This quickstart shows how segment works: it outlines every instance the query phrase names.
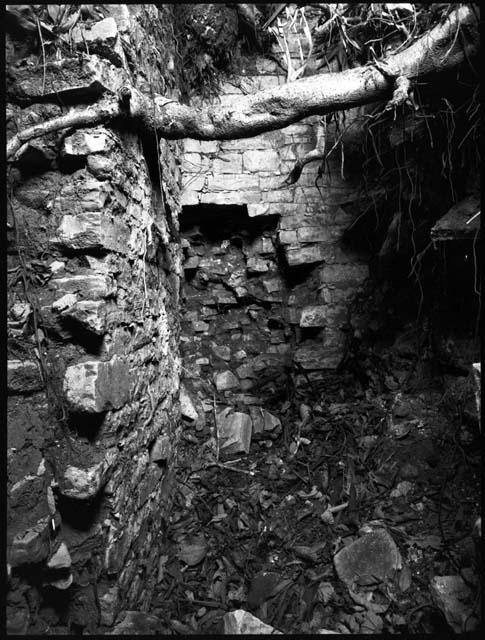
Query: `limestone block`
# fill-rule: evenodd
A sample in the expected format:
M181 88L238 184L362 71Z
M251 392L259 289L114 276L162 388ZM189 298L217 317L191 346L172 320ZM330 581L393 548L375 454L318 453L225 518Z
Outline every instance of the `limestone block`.
M105 470L103 460L88 468L83 468L71 465L67 466L64 470L62 476L59 480L59 485L60 491L64 496L81 500L92 498L98 493L103 483Z
M431 579L430 586L430 590L432 598L436 604L443 612L449 625L453 628L454 632L458 634L475 630L478 626L478 621L473 612L475 597L471 588L467 585L462 577L458 575L449 575L447 576L436 576ZM469 580L471 576L469 570L465 576Z
M118 30L116 22L113 17L109 17L95 23L89 29L82 24L73 28L71 37L78 49L84 51L88 46L90 53L95 53L108 60L118 67L122 66L124 58L123 50L118 39Z
M7 367L7 386L8 392L16 394L30 393L45 388L38 363L30 360L8 360Z
M183 149L184 153L192 153L209 154L217 152L219 143L216 141L204 141L187 138L183 140Z
M223 616L224 630L224 635L269 634L283 634L271 626L263 622L259 618L244 610L240 609L227 613Z
M97 57L82 55L82 65L77 57L67 58L56 61L48 62L45 66L41 64L36 67L15 66L15 82L9 86L8 96L21 103L27 104L41 100L81 101L100 97L105 92L116 93L127 80L126 74Z
M319 370L332 369L336 368L342 359L343 355L342 349L337 346L329 346L327 347L314 344L300 346L295 350L294 359L304 370Z
M91 155L87 157L87 162L86 166L90 173L96 178L100 180L106 180L112 176L115 168L115 164L113 159L101 156L95 155Z
M242 155L239 153L225 153L214 160L212 164L212 169L214 173L219 174L240 174L242 171Z
M72 562L70 557L69 551L65 542L62 542L57 550L47 562L47 567L50 569L65 569L71 567Z
M183 418L190 422L194 422L198 419L198 414L195 408L191 397L184 385L181 385L179 394L180 406L181 414Z
M150 462L163 462L169 459L171 455L172 451L172 447L171 442L169 436L165 435L157 438L150 453Z
M14 567L25 564L33 564L41 562L48 557L50 550L50 536L49 529L51 525L51 516L45 516L37 521L35 525L22 533L15 536L10 547L8 556L10 565Z
M129 231L127 227L116 221L112 221L100 212L87 212L76 215L64 215L56 232L56 237L51 240L52 244L66 247L70 249L87 251L101 249L118 252L124 254L128 253Z
M278 236L280 243L284 245L295 244L298 242L298 236L296 230L289 230L283 231L279 231Z
M280 168L279 167L280 159L278 153L274 150L248 150L243 153L243 166L245 171L253 172L264 171L274 171Z
M255 372L252 366L248 364L241 364L236 370L237 375L242 379L249 378L255 378L256 376Z
M224 391L232 389L239 387L239 380L231 371L227 370L214 374L214 382L216 386L217 391Z
M193 321L192 324L192 328L194 332L199 333L204 333L208 331L210 327L211 326L207 323L203 321Z
M62 152L65 156L78 157L83 157L91 154L108 152L112 149L114 142L106 129L100 128L89 130L81 129L64 139L62 148Z
M115 355L110 361L90 361L70 366L66 369L63 390L71 411L87 413L97 413L120 408L129 401L134 384L134 378L125 359Z
M116 287L111 277L106 275L98 274L87 274L83 275L74 275L61 278L53 278L50 282L58 291L65 293L78 293L87 299L97 299L107 297L115 293Z
M61 313L62 316L72 318L78 322L88 330L96 334L101 335L105 333L107 329L107 311L105 301L85 300L81 300L76 302L70 307L65 310Z
M247 260L247 270L249 274L255 274L266 273L269 269L267 261L260 258L253 257Z
M340 230L336 230L331 228L323 228L320 226L302 226L297 232L298 242L327 242L338 238L341 234Z
M249 453L251 440L252 424L250 416L246 414L238 412L230 413L231 409L226 409L219 413L216 420L221 454L230 455L241 453Z
M369 271L368 265L364 264L329 265L325 264L322 269L320 278L322 283L329 284L340 285L344 284L345 286L354 285L361 282L368 277Z
M309 245L298 247L299 248L288 246L285 247L285 252L288 263L290 267L305 264L310 264L322 262L325 254L323 248L319 245L315 244L313 245Z
M326 306L322 305L311 305L303 308L300 320L300 327L324 327L326 324Z
M238 191L257 190L259 187L258 175L253 173L234 175L226 173L224 174L215 174L209 177L207 183L207 189L209 192L214 191Z

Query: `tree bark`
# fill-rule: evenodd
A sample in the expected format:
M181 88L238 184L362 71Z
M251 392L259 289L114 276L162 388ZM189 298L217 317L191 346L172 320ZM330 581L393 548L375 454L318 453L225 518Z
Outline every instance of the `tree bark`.
M7 146L7 159L13 159L23 144L29 140L57 130L72 127L88 127L106 123L120 117L126 118L146 131L156 131L159 137L169 139L194 138L204 140L222 140L251 137L264 132L282 128L309 116L326 114L390 98L394 88L393 78L403 77L412 80L453 68L477 54L479 49L478 17L472 5L459 5L442 24L437 25L406 49L382 60L376 65L371 64L337 73L327 73L298 80L279 87L239 97L231 105L196 108L160 97L154 101L131 87L125 87L122 100L115 97L105 98L98 105L83 109L74 109L66 115L26 129L13 137Z

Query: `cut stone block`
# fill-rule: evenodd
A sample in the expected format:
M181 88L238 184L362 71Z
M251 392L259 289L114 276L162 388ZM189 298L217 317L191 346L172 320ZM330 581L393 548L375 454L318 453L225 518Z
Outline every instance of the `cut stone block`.
M276 172L279 168L280 159L277 152L273 150L248 150L243 153L243 166L245 170L250 172L269 171Z
M100 153L105 153L111 150L114 145L114 141L106 129L98 128L99 129L87 130L80 129L70 136L66 137L63 142L62 152L64 156L77 157L83 157L91 154Z
M62 542L57 550L52 557L48 560L47 567L50 569L65 569L71 567L72 562L70 554L66 544Z
M179 399L180 397L180 405L181 413L182 417L190 422L194 422L198 419L198 414L195 408L191 398L184 385L181 385Z
M30 393L43 389L44 385L39 366L37 362L28 360L23 361L19 360L8 360L7 367L7 388L9 392L17 394Z
M50 281L53 286L61 292L68 293L78 293L87 299L96 299L108 297L116 292L116 286L111 277L107 275L97 274L86 274L84 275L74 275L61 278L54 278Z
M267 261L260 258L249 258L247 261L247 270L249 274L255 274L266 273L269 269Z
M56 237L51 242L55 245L60 245L69 249L89 251L101 249L120 252L124 254L128 253L128 243L130 236L129 230L121 224L110 220L100 212L86 212L76 215L65 215L62 219L56 233Z
M223 617L224 629L224 634L228 635L237 634L235 635L254 634L283 634L271 626L263 622L258 618L250 613L241 609L226 613Z
M123 358L115 356L112 360L106 362L102 361L90 361L71 366L66 369L64 381L64 394L72 412L97 413L120 408L129 401L134 384L134 380L128 364Z
M82 468L74 466L67 466L64 471L62 478L59 479L59 487L61 494L67 497L81 500L85 500L96 496L101 488L104 478L104 463L102 461L89 468Z
M224 391L239 387L239 380L230 370L221 372L214 374L214 380L216 387L217 391Z
M308 306L303 308L300 320L300 327L324 327L326 324L326 307L323 305L316 305L312 306Z
M339 578L346 584L349 589L353 589L354 583L370 577L378 581L385 581L393 579L402 565L401 555L392 537L384 529L378 529L366 534L349 545L341 549L334 557L334 565Z
M88 330L98 335L105 334L107 327L107 318L106 305L104 301L83 300L75 302L72 306L68 308L61 313L62 316L72 318L78 322Z
M295 266L303 264L310 264L324 261L325 255L325 249L321 246L316 244L314 245L310 245L299 247L298 248L285 246L285 250L287 261L290 266Z
M221 454L228 455L243 453L249 453L251 440L252 422L249 415L240 412L230 413L230 409L226 409L218 414L217 419L217 427Z

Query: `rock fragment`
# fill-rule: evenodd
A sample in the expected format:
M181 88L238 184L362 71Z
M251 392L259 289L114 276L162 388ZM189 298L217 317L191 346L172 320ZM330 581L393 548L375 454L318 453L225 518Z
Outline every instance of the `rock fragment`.
M282 633L273 627L263 622L258 618L250 613L241 609L239 609L225 614L223 618L224 628L224 634L227 635L235 634L239 635L248 634L280 634Z

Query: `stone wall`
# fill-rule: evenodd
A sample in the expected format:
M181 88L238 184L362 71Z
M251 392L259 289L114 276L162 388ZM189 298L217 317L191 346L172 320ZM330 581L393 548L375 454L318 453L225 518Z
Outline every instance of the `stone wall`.
M297 160L315 147L318 118L310 118L280 130L245 139L218 142L186 139L184 144L182 205L246 205L250 221L266 218L275 220L274 232L266 238L272 245L271 252L279 250L283 258L275 292L285 286L289 313L288 322L297 329L298 337L293 353L294 361L313 377L320 371L337 367L344 355L348 325L348 307L368 275L367 256L359 255L345 247L342 242L342 234L355 218L353 210L361 188L361 172L349 169L340 153L330 154L322 177L317 179L317 162L306 165L297 183L288 187L284 182ZM237 100L239 96L286 83L286 75L276 61L261 56L248 60L240 75L223 85L219 103L225 105ZM294 67L299 67L299 33L290 33L290 48ZM334 124L328 127L329 138L335 137ZM275 46L274 56L280 55Z
M49 634L91 632L111 626L121 609L147 610L157 578L158 558L163 548L164 523L169 508L179 429L178 390L179 373L177 312L179 295L180 249L177 233L178 145L161 142L162 178L156 164L157 144L120 129L99 127L95 129L62 132L28 143L8 175L8 508L7 557L10 583L7 595L8 633ZM70 104L86 104L105 92L114 92L127 77L139 86L168 94L171 78L157 74L150 62L154 43L162 65L170 54L171 40L161 41L163 22L154 5L89 5L72 34L72 49L46 47L46 65L40 64L34 41L15 32L7 36L8 89L7 126L9 133L63 112Z

